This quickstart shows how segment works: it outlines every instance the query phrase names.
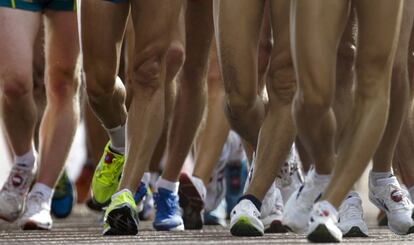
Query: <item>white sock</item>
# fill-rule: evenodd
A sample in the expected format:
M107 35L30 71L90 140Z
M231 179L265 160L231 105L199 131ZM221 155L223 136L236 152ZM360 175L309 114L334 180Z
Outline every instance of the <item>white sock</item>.
M150 182L150 176L151 178L150 173L151 172L145 172L141 180L141 182L143 182L146 186L147 187L148 187Z
M383 179L388 178L393 175L393 173L392 171L382 172L377 172L371 171L370 176L371 176L370 181L371 179L371 184L375 186L377 186L377 182L379 179Z
M33 193L37 192L41 193L47 202L48 205L51 206L51 201L53 196L54 190L48 186L42 183L36 183L33 187L31 191L31 193Z
M33 168L36 160L36 158L34 146L32 146L32 147L29 151L22 155L18 156L16 155L14 159L14 162L19 165L29 168Z
M161 177L160 177L157 182L156 185L156 189L158 192L158 188L163 188L168 190L174 193L174 194L178 194L179 182L173 182L166 180Z
M411 200L414 201L414 186L413 186L409 188L408 191L410 194Z
M157 187L156 186L156 184L158 180L159 176L158 172L150 172L150 178L149 185L153 188Z
M125 153L125 125L121 126L118 126L114 128L108 129L106 129L107 132L109 136L111 142L110 144L110 148L114 151L118 153L123 154Z
M314 175L313 177L316 182L320 183L329 182L331 178L331 174L325 175L319 174L315 171L317 170L314 171Z

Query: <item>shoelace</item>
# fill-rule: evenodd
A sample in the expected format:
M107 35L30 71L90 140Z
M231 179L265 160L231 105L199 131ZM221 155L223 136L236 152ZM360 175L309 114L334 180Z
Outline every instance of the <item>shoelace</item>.
M348 203L345 210L344 210L340 213L340 217L341 216L345 214L347 214L344 216L340 218L354 218L356 219L363 218L363 213L362 213L360 208L358 204L352 203Z
M114 157L111 164L103 164L102 167L101 171L99 173L98 177L101 181L102 179L104 183L108 184L112 183L119 177L119 173L121 169L123 166L123 164L121 164L121 160L115 157Z
M171 194L163 194L157 193L154 198L158 201L156 201L156 206L157 210L161 211L169 216L175 215L177 207L176 204L176 197Z
M45 202L44 199L43 194L39 193L40 192L30 193L28 200L28 203L30 203L30 205L26 205L28 210L28 213L32 213L36 212L42 208L42 203Z

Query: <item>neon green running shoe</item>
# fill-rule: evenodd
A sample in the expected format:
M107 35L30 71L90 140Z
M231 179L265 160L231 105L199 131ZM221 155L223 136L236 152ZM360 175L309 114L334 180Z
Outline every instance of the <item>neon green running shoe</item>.
M112 200L110 204L107 208L105 212L104 219L104 228L103 235L136 235L138 232L138 228L139 220L137 208L132 194L129 190L125 189L117 193L112 196Z
M92 181L92 198L94 202L97 206L103 207L108 205L111 199L111 197L116 191L118 187L119 183L120 177L122 173L124 162L124 156L120 154L113 152L109 147L110 141L106 146L102 157L97 167L96 167Z

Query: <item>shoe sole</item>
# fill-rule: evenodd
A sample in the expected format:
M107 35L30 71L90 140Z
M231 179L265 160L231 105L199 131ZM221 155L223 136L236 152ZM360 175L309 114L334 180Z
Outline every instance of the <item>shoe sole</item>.
M333 236L329 231L325 225L320 224L317 227L314 231L309 234L308 234L307 238L310 242L319 243L339 243L340 241Z
M113 210L110 212L108 214L107 220L109 224L109 229L105 231L104 230L104 235L136 235L138 232L138 220L134 219L131 209L128 205Z
M277 220L274 220L266 230L265 228L265 233L287 233L288 231L288 229L284 226L283 225L281 221Z
M179 225L175 227L170 227L166 225L167 226L159 225L155 225L153 224L154 229L157 231L184 231L185 229L185 228L184 224Z
M347 233L342 236L344 237L368 237L368 235L363 232L362 232L360 228L355 226L356 227L352 227Z
M202 199L198 194L196 187L192 183L190 177L184 173L180 175L179 182L180 182L179 189L179 202L180 206L183 210L183 214L182 216L184 224L184 228L187 230L198 230L202 229L203 225L203 220L201 212L204 207L204 203Z
M50 230L50 228L48 228L40 226L37 224L33 222L29 221L30 222L26 222L22 227L23 230Z
M259 236L263 236L263 233L256 228L252 225L247 217L240 217L240 219L231 227L230 231L233 236L245 236L252 237Z
M106 201L108 202L102 203L104 204L97 202L93 197L91 198L87 201L87 206L91 209L95 211L101 211L110 204L110 200Z

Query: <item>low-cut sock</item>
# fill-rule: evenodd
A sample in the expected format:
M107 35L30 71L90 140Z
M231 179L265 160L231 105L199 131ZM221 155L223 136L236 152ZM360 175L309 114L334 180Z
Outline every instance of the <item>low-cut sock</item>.
M31 191L31 193L41 193L44 198L44 199L47 203L49 207L51 206L52 198L54 193L54 189L42 183L36 183L33 187Z
M173 182L166 180L161 177L160 177L157 182L156 185L156 190L158 193L158 189L161 188L168 190L174 193L174 194L178 194L179 182Z
M150 178L151 178L150 172L146 172L143 174L143 178L142 176L141 182L145 184L146 187L148 187L150 182Z
M36 152L34 146L32 145L31 149L27 152L25 154L18 156L17 154L14 159L15 164L17 164L26 168L30 168L30 169L34 167L36 159Z
M119 125L119 126L109 129L105 128L105 129L107 132L111 142L110 145L110 149L117 153L124 154L125 152L125 125Z
M325 175L319 174L315 171L313 174L313 178L315 182L320 183L326 183L330 181L332 175L331 174Z
M261 210L262 202L253 195L249 194L241 196L238 202L239 203L243 200L248 200L252 202L257 209L258 210L260 211Z
M371 177L370 180L372 185L377 186L377 181L381 179L389 178L393 176L394 176L392 171L382 172L377 172L371 171L370 176Z

